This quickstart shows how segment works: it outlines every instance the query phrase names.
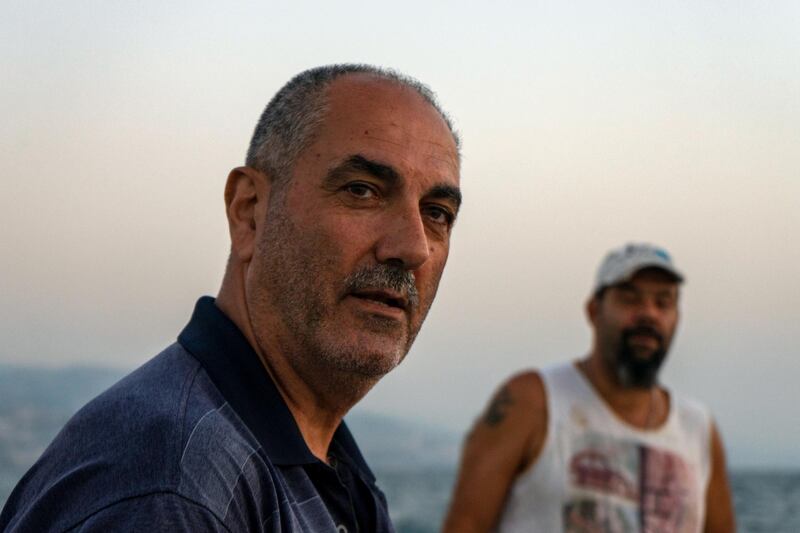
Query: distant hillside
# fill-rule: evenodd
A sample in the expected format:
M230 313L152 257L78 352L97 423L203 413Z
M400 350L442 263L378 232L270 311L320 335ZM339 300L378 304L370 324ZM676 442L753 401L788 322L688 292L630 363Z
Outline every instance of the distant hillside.
M0 397L3 401L0 405L0 413L5 412L6 408L21 405L40 407L46 407L51 410L65 411L74 411L95 395L107 388L125 374L126 370L88 366L75 366L60 368L43 368L0 365Z
M389 417L378 414L361 412L357 410L346 418L347 424L356 438L363 453L372 467L387 470L408 468L410 465L433 468L452 467L457 463L462 435L410 421Z
M114 369L87 367L72 367L56 369L29 368L0 365L0 502L4 502L9 492L31 464L35 461L72 414L90 399L107 388L122 376L123 371Z

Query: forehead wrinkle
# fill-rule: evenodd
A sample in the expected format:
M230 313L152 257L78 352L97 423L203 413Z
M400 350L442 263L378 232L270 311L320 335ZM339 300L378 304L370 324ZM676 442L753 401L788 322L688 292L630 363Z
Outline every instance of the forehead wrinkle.
M457 170L460 166L458 153L445 143L436 140L420 139L417 141L432 148L425 151L425 155L435 160L450 166ZM407 142L394 140L383 136L375 135L370 135L371 139L402 148L405 148Z

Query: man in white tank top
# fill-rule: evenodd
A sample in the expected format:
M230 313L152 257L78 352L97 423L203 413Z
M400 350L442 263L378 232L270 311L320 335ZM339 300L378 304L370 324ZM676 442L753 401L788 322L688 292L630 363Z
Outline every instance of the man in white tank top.
M512 377L499 390L466 439L456 488L444 527L445 533L499 532L503 533L612 532L690 533L735 531L735 524L721 438L705 407L677 396L658 384L657 377L677 326L679 285L684 279L665 250L646 244L631 244L610 252L600 267L594 289L585 309L593 331L593 345L587 358L539 371L527 371Z

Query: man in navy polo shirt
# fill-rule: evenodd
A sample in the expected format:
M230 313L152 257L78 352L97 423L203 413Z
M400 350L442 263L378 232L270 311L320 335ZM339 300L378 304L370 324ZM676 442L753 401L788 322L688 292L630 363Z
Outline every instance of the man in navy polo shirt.
M230 257L218 298L202 297L178 341L83 408L75 415L12 493L0 517L0 530L14 532L75 531L181 531L392 532L384 498L342 419L349 409L406 355L432 303L448 255L450 233L460 205L458 138L428 88L402 75L363 65L339 65L306 70L283 87L266 107L252 138L245 166L230 171L224 192L231 239Z

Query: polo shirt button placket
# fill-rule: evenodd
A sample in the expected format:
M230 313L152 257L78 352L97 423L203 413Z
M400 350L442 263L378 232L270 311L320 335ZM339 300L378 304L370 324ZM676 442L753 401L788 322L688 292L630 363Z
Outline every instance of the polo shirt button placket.
M342 472L340 469L340 464L336 457L332 454L328 455L329 464L333 470L340 485L347 495L351 514L355 522L355 532L358 533L359 530L357 521L358 519L353 502L353 496L351 490L352 489L351 484L346 481L350 479L349 472ZM337 533L349 533L348 528L343 524L337 524Z

